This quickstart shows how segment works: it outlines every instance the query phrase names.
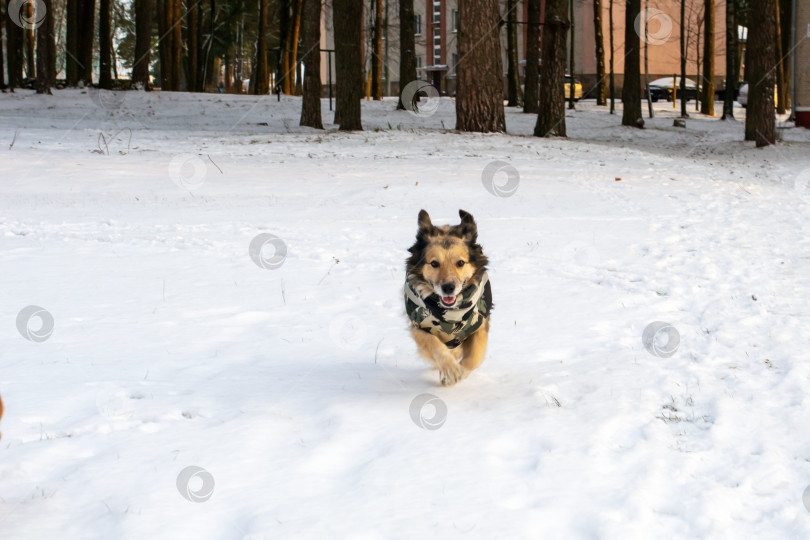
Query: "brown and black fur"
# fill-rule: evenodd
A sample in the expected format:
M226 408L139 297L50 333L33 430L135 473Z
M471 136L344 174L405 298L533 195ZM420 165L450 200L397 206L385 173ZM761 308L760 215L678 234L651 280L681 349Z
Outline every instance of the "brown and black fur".
M408 251L412 254L406 261L407 278L419 295L425 298L435 293L441 295L452 286L457 302L459 292L471 284L478 284L486 271L488 260L477 240L477 225L472 215L460 209L461 224L434 226L426 210L420 210L418 218L418 229L415 243ZM458 347L451 349L444 345L451 337L441 333L437 336L412 326L411 332L420 354L439 370L441 385L450 386L465 378L482 363L485 354L489 328L489 318L486 322ZM437 268L430 263L438 263Z

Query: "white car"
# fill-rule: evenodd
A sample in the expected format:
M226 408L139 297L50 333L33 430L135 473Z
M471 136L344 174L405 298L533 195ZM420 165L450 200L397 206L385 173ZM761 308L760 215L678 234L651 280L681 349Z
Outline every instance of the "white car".
M741 87L739 91L737 100L743 108L747 107L748 94L749 90L749 85L746 83Z

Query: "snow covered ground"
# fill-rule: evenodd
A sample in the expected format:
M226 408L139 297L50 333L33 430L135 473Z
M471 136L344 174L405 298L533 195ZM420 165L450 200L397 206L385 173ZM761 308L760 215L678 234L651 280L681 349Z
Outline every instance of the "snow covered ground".
M516 538L809 538L810 512L802 501L810 476L810 133L784 129L784 143L760 150L742 141L742 124L693 115L685 130L672 127L672 105L661 103L644 131L619 127L620 118L583 101L567 118L569 139L531 138L535 116L507 111L508 135L454 134L453 102L444 98L430 117L393 110L394 102L363 103L364 133L298 128L300 100L216 95L59 92L50 98L21 91L0 96L0 390L6 409L0 427L0 539ZM474 213L489 261L495 302L489 351L482 368L454 388L439 387L437 374L419 360L406 328L401 295L404 262L421 207L438 223L457 221L459 207ZM659 320L670 324L649 348L641 342L645 327ZM500 171L486 188L482 171L497 160Z

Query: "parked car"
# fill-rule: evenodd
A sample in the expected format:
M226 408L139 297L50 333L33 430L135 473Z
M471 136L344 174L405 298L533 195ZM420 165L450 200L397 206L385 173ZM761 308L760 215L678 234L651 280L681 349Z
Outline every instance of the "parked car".
M569 75L565 75L564 89L565 95L565 100L569 99L570 93L570 86L572 78L574 82L574 100L577 101L582 98L582 86L579 80L575 78L573 78Z
M650 95L653 102L663 99L667 101L672 101L673 97L673 77L666 77L650 82L649 85ZM687 101L700 98L700 94L695 82L687 78L685 82L686 97ZM676 76L675 80L677 85L677 99L680 99L681 87L681 78Z
M737 100L743 108L747 107L748 98L749 90L749 85L746 83L740 88ZM776 108L778 105L778 95L777 88L775 85L774 90L774 104Z

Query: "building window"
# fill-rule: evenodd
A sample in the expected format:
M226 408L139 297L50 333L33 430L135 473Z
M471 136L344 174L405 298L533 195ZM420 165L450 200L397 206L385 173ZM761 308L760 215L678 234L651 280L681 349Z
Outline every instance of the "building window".
M452 10L452 32L458 32L458 10Z
M433 5L433 42L434 54L433 65L441 65L441 29L440 25L441 21L441 1L434 0Z
M416 36L420 36L421 34L421 14L414 14L414 32Z

